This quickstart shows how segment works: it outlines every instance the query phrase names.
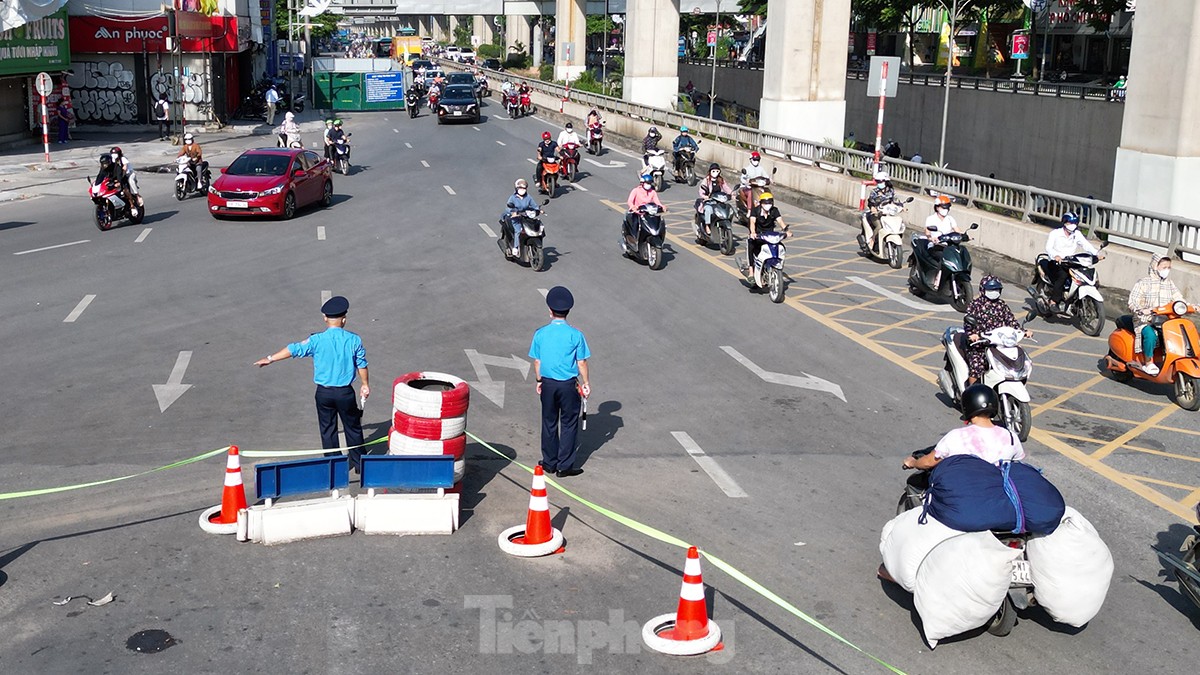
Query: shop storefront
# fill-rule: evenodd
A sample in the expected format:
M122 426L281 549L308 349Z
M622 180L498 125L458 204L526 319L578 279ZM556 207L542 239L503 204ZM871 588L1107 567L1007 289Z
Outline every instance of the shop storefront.
M1045 68L1049 73L1099 75L1107 73L1110 78L1127 73L1132 38L1135 11L1116 12L1106 30L1096 31L1088 22L1091 17L1078 9L1073 0L1048 0L1043 11L1039 13L1038 42L1035 46L1033 56L1041 61L1044 55Z
M69 30L65 6L49 15L0 33L0 140L9 140L26 135L35 124L40 127L40 109L30 104L34 97L33 76L43 71L56 75L68 67L70 61Z

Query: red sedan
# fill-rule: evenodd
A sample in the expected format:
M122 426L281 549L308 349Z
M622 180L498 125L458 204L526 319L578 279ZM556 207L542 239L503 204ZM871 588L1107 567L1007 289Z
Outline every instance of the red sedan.
M208 204L212 217L271 215L287 219L293 217L298 208L314 203L329 207L333 198L332 164L311 150L295 148L283 149L261 148L246 151L225 168L221 169L221 174L208 190Z

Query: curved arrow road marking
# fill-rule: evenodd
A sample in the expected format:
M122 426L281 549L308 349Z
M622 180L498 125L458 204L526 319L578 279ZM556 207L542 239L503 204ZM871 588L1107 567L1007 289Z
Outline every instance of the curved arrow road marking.
M950 312L955 312L954 308L949 305L940 305L908 298L887 289L874 283L856 276L847 276L847 280L875 292L884 297L914 309L925 311Z
M157 400L160 408L160 413L166 410L188 390L194 385L181 383L192 356L192 351L180 351L175 364L166 383L152 385Z
M600 168L625 168L628 163L615 160L610 160L606 165L590 158L582 158L586 161Z
M720 348L764 381L781 385L827 392L846 402L846 399L840 386L821 378L804 373L799 376L766 371L730 346L721 346Z

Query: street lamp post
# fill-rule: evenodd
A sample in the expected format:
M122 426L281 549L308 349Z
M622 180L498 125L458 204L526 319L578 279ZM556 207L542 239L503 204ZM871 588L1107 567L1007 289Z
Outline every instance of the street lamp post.
M944 100L941 129L939 156L939 163L944 169L945 165L945 146L948 115L949 94L951 83L952 68L955 51L955 27L957 7L957 0L952 0L950 15L950 29L948 39L948 49L944 88Z
M714 42L712 48L712 58L710 88L710 119L715 120L715 97L716 99L715 85L717 61L717 49L719 44L720 34L720 14L721 0L717 0L716 7L716 14L714 30L715 36ZM698 13L699 9L697 6L696 10Z

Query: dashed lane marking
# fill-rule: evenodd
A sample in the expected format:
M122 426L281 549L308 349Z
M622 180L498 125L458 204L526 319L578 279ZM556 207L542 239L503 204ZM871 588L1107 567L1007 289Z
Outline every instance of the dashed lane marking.
M425 160L420 160L421 165L425 168L430 168L430 164Z
M325 226L317 226L317 237L318 241L322 241L326 240L326 230Z
M729 498L746 498L749 496L724 469L711 457L705 454L698 444L686 432L672 431L672 435L701 468Z
M497 140L496 141L497 144L502 146L506 146L506 145L503 141Z
M456 192L448 185L443 185L444 190L450 195L456 195Z
M321 290L321 300L322 306L326 302L331 299L332 295L332 290Z
M79 317L83 313L96 297L96 294L87 294L82 299L66 317L63 321L65 323L74 323Z
M541 288L537 288L538 291L543 297L544 298L548 296L549 289Z
M590 191L586 188L580 185L571 182L570 187L573 189L579 190L583 192L588 192Z
M141 243L145 241L148 236L151 232L153 228L145 228L139 235L135 240L134 243Z
M473 130L478 132L481 131L479 127L475 126L472 126Z
M46 251L90 242L90 240L80 240L77 241L60 244L23 251L15 252L12 254L16 256Z
M409 142L405 142L404 144L406 148L411 149L412 149L413 146Z
M496 238L497 234L485 223L480 222L479 225L482 230L491 238Z
M398 134L399 132L399 130L395 128L393 128L393 132Z

